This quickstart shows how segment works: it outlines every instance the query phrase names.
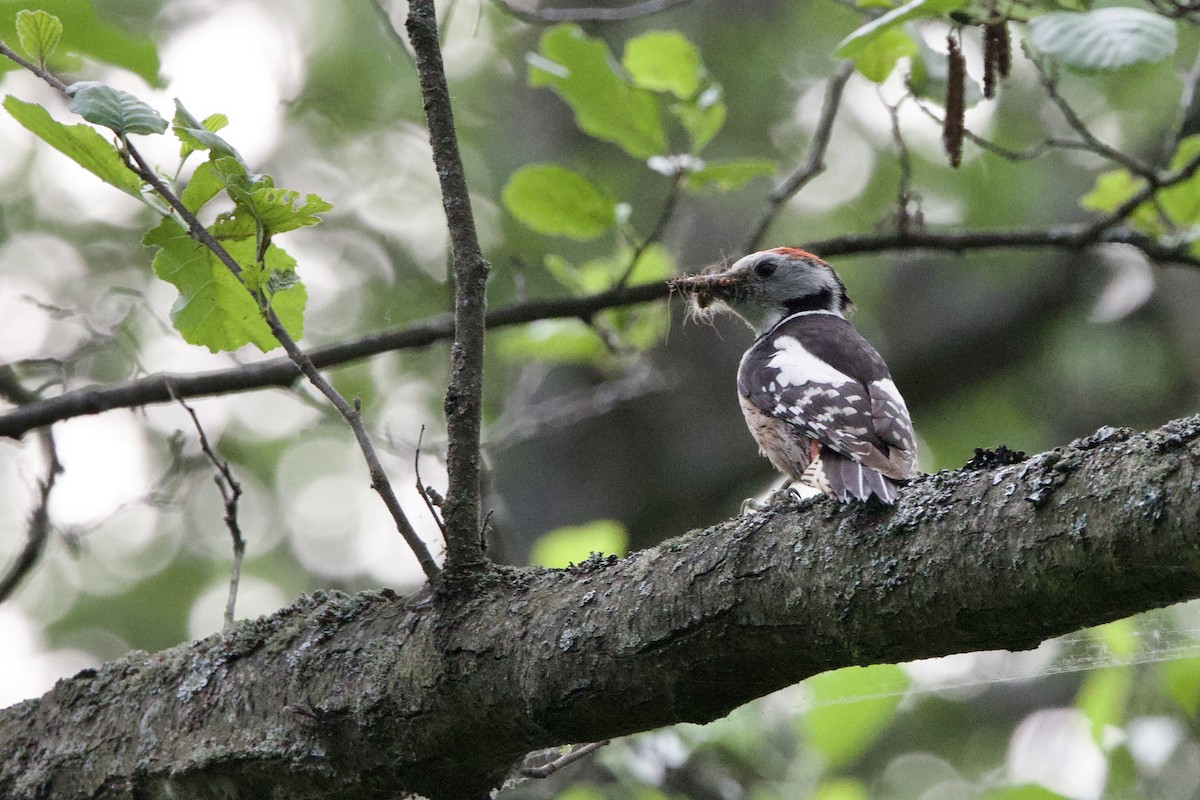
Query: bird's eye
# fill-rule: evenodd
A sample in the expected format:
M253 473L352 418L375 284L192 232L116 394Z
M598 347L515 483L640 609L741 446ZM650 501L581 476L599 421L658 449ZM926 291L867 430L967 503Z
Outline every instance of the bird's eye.
M764 279L769 278L777 271L777 263L773 260L768 260L759 261L755 266L754 271L756 276Z

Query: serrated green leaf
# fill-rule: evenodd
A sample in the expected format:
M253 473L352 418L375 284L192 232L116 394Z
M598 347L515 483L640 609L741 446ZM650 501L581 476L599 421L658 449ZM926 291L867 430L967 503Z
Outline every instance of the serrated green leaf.
M198 121L186 109L177 97L175 101L176 111L171 128L181 143L180 157L184 158L196 151L209 151L214 158L227 157L235 159L242 167L244 171L248 171L240 154L233 146L214 132L228 125L228 118L222 114L211 115L202 122Z
M22 125L50 145L102 180L120 190L135 197L141 197L142 183L124 164L113 145L92 127L83 124L65 125L53 119L47 111L39 105L25 102L8 95L3 103L5 109Z
M1175 53L1177 46L1176 26L1173 21L1149 11L1126 7L1108 7L1080 13L1064 12L1046 14L1032 19L1028 26L1027 42L1035 50L1070 68L1085 71L1111 71L1139 64L1159 62Z
M911 0L905 4L894 9L859 27L839 43L835 51L836 57L853 59L885 35L886 31L911 19L937 17L967 5L969 0Z
M205 118L201 123L204 129L210 132L216 132L228 126L229 122L227 115L219 113L214 113Z
M539 53L529 56L529 82L532 87L550 87L572 108L578 128L594 137L617 145L634 157L643 159L666 151L666 141L661 118L661 104L653 93L630 85L614 68L612 56L604 42L585 35L577 25L560 25L549 29L541 36Z
M16 30L21 48L38 64L44 66L47 60L56 50L63 32L62 22L56 17L43 10L32 11L22 10L16 14Z
M684 188L693 192L724 192L736 190L753 179L773 175L775 170L774 162L761 159L732 159L734 160L710 161L702 168L687 174L684 180Z
M657 91L669 92L682 100L690 99L698 93L705 73L698 50L685 36L676 32L652 31L633 38L627 43L622 60L623 65L637 87Z
M615 203L587 179L573 171L556 165L543 164L523 167L511 176L502 193L502 201L511 214L527 226L540 233L565 236L580 240L592 239L603 234L612 227L616 219Z
M679 102L671 105L670 110L688 133L691 140L691 154L698 154L720 131L726 120L727 108L721 97L720 87L713 86L704 91L694 102Z
M191 212L195 213L226 187L223 179L216 171L212 161L206 161L195 170L180 196L181 201Z
M93 0L39 0L35 4L25 0L0 0L0 40L13 41L19 37L16 25L16 15L20 10L34 6L59 18L64 29L57 49L52 58L51 67L62 73L72 62L79 63L78 54L134 72L153 86L162 86L157 49L153 40L148 35L132 35L100 20L95 11ZM0 72L17 67L6 59L0 59Z
M238 239L254 236L261 230L264 234L273 236L303 227L319 224L321 220L316 215L332 209L332 205L315 194L309 193L302 199L298 191L264 185L247 192L235 184L226 188L235 203L235 210L220 215L210 230L217 239Z
M189 343L205 346L214 352L234 350L251 343L266 352L278 345L246 286L209 250L195 241L180 224L168 217L142 239L146 245L159 248L152 264L157 276L175 286L181 293L171 311L172 322ZM295 283L273 295L271 305L287 331L297 340L302 334L306 291L302 284ZM265 263L268 271L294 274L295 261L280 248L271 245L266 254ZM226 249L245 270L254 266L256 245L253 240L227 243Z
M855 66L863 76L876 83L883 83L890 75L900 59L906 57L912 58L918 54L917 42L901 27L891 27L882 31L874 38L869 46L861 49L852 56Z
M876 665L869 667L850 667L820 674L808 679L803 685L810 694L814 706L801 717L799 724L811 747L822 754L832 770L846 765L862 754L894 717L902 694L910 684L901 667L893 665Z
M586 561L592 552L622 556L628 552L628 535L623 525L615 520L597 520L583 525L559 528L544 534L535 541L530 554L530 564L553 568L564 568L571 564Z
M131 94L99 82L85 80L66 87L70 98L69 109L88 121L110 129L119 134L161 134L167 129L167 121L150 106Z

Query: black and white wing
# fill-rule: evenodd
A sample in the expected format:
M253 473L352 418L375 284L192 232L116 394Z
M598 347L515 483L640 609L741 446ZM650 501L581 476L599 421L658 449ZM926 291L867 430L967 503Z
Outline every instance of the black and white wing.
M788 317L764 336L744 355L739 372L739 391L753 406L790 426L796 434L818 444L819 472L807 471L821 489L842 499L853 496L865 499L873 494L890 503L895 499L895 486L889 479L901 480L915 475L915 442L908 411L881 357L840 315L811 311ZM800 471L810 466L796 464Z

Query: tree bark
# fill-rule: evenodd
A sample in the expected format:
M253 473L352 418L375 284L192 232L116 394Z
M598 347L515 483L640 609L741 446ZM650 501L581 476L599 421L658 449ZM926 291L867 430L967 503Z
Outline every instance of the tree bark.
M468 590L403 598L387 590L351 596L321 592L267 618L241 623L233 631L151 655L139 653L62 681L43 697L0 711L0 795L7 798L282 797L394 798L409 790L434 798L482 797L526 751L557 744L596 740L676 723L709 721L754 698L834 667L916 659L970 650L1030 648L1049 637L1200 595L1200 419L1197 415L1141 435L1112 429L1022 462L936 473L912 482L894 508L823 500L735 519L620 559L599 557L567 570L494 569Z

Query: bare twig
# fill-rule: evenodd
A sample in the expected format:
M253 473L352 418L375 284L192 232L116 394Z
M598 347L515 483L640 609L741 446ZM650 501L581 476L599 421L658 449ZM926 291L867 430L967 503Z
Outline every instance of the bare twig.
M38 500L29 520L25 544L10 567L0 578L0 603L8 598L28 575L40 559L48 540L51 527L48 506L58 475L64 471L58 456L52 429L48 427L39 431L46 465L45 473L38 483ZM9 367L0 365L0 397L18 403L37 402L38 397L23 386Z
M266 388L292 386L300 375L300 370L290 358L276 358L230 368L191 374L157 374L106 388L89 387L38 400L0 414L0 437L18 438L29 431L63 420L120 408L130 408L173 401L167 386L168 380L180 397L189 398L223 395ZM486 316L487 328L502 328L542 319L575 318L586 319L601 310L648 302L666 297L668 290L664 283L656 282L584 296L531 300L492 310ZM338 367L378 354L423 347L448 339L453 335L453 318L444 313L393 331L375 333L314 349L307 355L317 369Z
M917 228L923 227L923 216L920 204L920 197L912 188L912 172L910 151L903 137L900 124L900 108L910 95L903 97L893 105L886 102L880 93L880 100L888 111L893 139L896 146L900 174L897 189L897 201L896 220L897 228L902 232L908 232L912 221ZM910 206L915 205L915 215L910 210Z
M590 22L616 22L656 14L687 3L692 0L646 0L619 8L551 8L529 9L508 0L493 0L496 4L509 14L527 23L538 25L571 22L581 23Z
M453 113L441 55L433 0L410 0L406 29L415 53L426 118L452 245L455 284L454 341L451 350L451 378L445 400L448 439L447 460L448 485L444 511L447 534L447 570L467 570L487 562L478 541L481 522L480 451L484 340L486 304L486 283L490 267L481 254L467 184L459 153Z
M428 510L442 532L444 538L446 534L446 527L437 508L445 500L436 494L432 487L428 487L424 484L420 474L419 464L421 453L421 448L425 428L422 424L414 454L414 471L417 491L425 503Z
M825 170L824 160L845 85L853 74L855 68L853 62L843 61L829 80L819 118L804 161L799 168L773 190L768 197L768 206L742 248L743 252L751 252L758 249L763 238L788 201L813 179Z
M609 744L610 740L605 739L600 741L580 745L550 762L536 767L521 767L520 774L529 778L540 779L548 777L558 771Z
M1039 79L1048 98L1057 106L1070 127L1086 142L1090 150L1124 166L1132 173L1141 177L1148 178L1156 172L1152 167L1098 139L1058 91L1057 80L1050 74L1040 59L1031 56L1030 60L1039 75Z
M436 563L404 513L378 458L357 407L353 407L320 373L283 327L265 295L251 292L258 303L260 310L272 333L297 368L334 406L350 425L369 470L372 488L379 494L402 536L413 551L427 577L431 580L440 573ZM181 217L194 238L208 249L236 276L240 276L242 269L228 252L184 205L180 199L154 172L128 138L122 135L126 165L140 178L150 184Z
M37 76L63 94L67 95L67 85L38 65L25 59L15 52L0 40L0 54L6 57Z
M1034 248L1076 251L1095 244L1118 243L1133 246L1154 262L1200 268L1200 258L1190 253L1186 244L1174 245L1118 225L1122 218L1115 214L1101 218L1103 225L1098 231L1083 223L1040 228L996 230L917 230L848 235L807 242L806 247L826 257L902 251L962 252L1003 248L1022 249ZM23 405L0 415L0 437L19 438L27 432L64 420L112 410L168 402L172 399L166 387L168 380L181 397L190 398L292 386L300 372L291 359L273 359L251 364L194 374L158 374L110 387L78 389ZM542 319L589 318L598 311L664 299L670 294L666 283L650 283L578 297L545 299L522 302L490 311L486 317L488 329L524 324ZM381 353L424 347L452 337L452 318L440 315L398 330L364 336L313 350L308 360L318 369L336 368Z
M240 484L234 477L227 461L220 458L212 448L205 431L194 409L183 399L176 397L177 401L189 415L197 433L201 450L214 469L214 481L221 495L225 512L224 521L230 533L233 553L229 590L225 609L223 630L227 632L232 628L235 620L235 608L240 581L241 569L245 551L245 540L241 530L238 518L238 505L243 492Z
M630 259L628 266L616 283L616 287L622 287L626 285L633 274L641 258L649 248L660 239L673 216L679 199L686 173L682 168L675 171L671 187L653 229L635 248Z

